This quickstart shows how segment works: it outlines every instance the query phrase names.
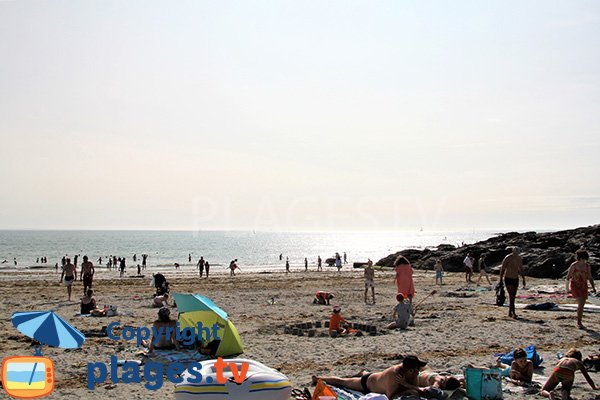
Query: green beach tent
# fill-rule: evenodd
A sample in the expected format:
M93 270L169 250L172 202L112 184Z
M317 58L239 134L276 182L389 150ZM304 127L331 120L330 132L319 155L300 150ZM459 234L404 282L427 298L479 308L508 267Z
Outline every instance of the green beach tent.
M178 319L181 330L189 327L195 329L197 335L203 333L198 331L198 324L201 323L204 328L212 329L215 323L218 325L218 334L221 341L217 350L216 356L229 356L243 353L243 346L242 341L237 330L233 324L229 319L227 313L218 307L213 301L206 297L196 294L178 294L173 294L179 313Z

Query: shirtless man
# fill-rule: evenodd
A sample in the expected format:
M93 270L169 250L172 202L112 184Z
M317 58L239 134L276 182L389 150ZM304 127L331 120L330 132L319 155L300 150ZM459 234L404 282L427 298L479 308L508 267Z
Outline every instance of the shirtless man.
M65 265L61 274L60 283L62 283L64 277L64 281L67 288L68 296L68 300L71 301L71 294L73 282L77 279L77 273L76 268L71 262L71 258L66 258Z
M369 259L366 267L364 271L365 286L364 299L365 304L367 304L367 299L368 289L371 288L372 294L372 300L375 305L375 296L374 279L374 275L373 262Z
M519 280L519 274L522 278L523 282L523 288L525 288L526 284L525 278L522 266L523 266L522 258L518 253L518 247L512 247L511 252L503 260L500 272L500 281L504 281L509 297L509 316L516 319L517 317L515 310L515 299L518 288Z
M81 266L81 271L80 276L82 277L84 289L84 296L87 292L87 290L92 288L93 276L95 272L93 264L88 258L87 256L83 256L83 262Z
M420 360L414 355L409 355L403 358L402 363L388 368L382 372L372 373L362 372L360 377L345 378L331 377L312 377L313 383L316 383L320 379L331 385L343 387L365 393L375 393L384 394L391 399L398 395L419 395L423 393L423 389L419 388L417 379L420 368L424 367L427 363Z

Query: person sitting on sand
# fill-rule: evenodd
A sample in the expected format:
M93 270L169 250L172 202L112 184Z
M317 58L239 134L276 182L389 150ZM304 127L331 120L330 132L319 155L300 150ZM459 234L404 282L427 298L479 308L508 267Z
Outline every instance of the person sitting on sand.
M418 371L428 363L419 360L417 356L409 355L403 358L402 363L388 368L381 372L369 373L366 371L361 371L360 376L348 378L341 378L332 376L328 377L321 377L313 376L312 380L314 384L320 379L331 385L347 388L353 390L360 391L365 394L372 393L384 394L390 399L400 395L418 395L422 394L426 391L418 386Z
M333 312L330 318L329 328L330 334L335 331L339 335L344 335L348 333L347 329L346 320L342 317L341 312L341 308L338 304L333 307Z
M394 308L392 318L396 320L388 325L387 324L387 329L406 329L410 322L413 312L410 302L405 301L404 294L400 293L396 295L396 299L398 303Z
M426 367L420 369L418 376L418 387L436 387L443 390L447 390L451 391L455 390L459 388L461 384L461 380L451 375L444 375L437 373Z
M164 295L159 296L155 296L153 300L153 307L156 308L167 307L169 306L168 302L169 296L166 292Z
M517 347L513 353L514 359L510 366L503 364L499 362L498 367L502 368L502 375L507 376L517 384L527 384L532 382L533 370L533 362L527 358L527 352L521 347Z
M330 300L334 298L336 296L333 294L328 292L322 291L317 291L315 297L314 301L313 299L313 304L326 305L330 305Z
M86 295L81 298L80 313L83 315L92 313L92 311L97 309L96 301L93 297L93 291L92 289L88 289L86 293Z
M570 395L573 385L576 371L580 370L582 374L588 383L594 390L598 390L588 373L582 362L582 354L577 348L571 348L557 364L546 382L543 386L539 394L546 397L553 398L555 397L550 393L561 383L561 396L562 400L566 400L570 399Z
M154 321L152 332L152 337L150 343L145 340L141 342L144 346L148 347L150 352L157 350L171 350L175 349L179 350L179 343L176 339L176 321L170 318L170 310L164 306L158 312L158 319ZM155 336L155 332L159 333L158 343L154 344L157 340Z

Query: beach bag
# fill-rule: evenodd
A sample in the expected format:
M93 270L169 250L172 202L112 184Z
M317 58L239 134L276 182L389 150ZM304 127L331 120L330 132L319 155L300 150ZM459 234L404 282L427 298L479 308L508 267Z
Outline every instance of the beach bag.
M500 369L464 368L465 386L468 398L472 400L491 400L502 399L502 379Z
M504 286L500 281L496 287L496 305L500 307L504 305L506 298L505 289L504 291Z
M337 395L323 380L319 379L316 386L315 390L312 396L312 400L321 400L325 399L330 400L337 400ZM328 396L331 399L327 399Z
M538 367L543 363L543 358L537 353L535 345L531 345L527 347L526 346L525 350L527 354L527 358L532 361L534 369ZM504 355L500 354L500 360L501 362L510 366L514 360L514 350Z

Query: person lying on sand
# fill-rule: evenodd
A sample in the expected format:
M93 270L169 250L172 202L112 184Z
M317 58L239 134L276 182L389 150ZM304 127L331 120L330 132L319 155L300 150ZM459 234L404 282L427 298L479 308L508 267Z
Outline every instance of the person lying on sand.
M311 381L315 384L320 379L331 385L347 388L353 390L360 391L365 394L372 393L384 394L391 399L398 395L418 395L423 394L427 391L418 387L418 371L428 363L419 360L417 356L409 355L402 360L402 363L388 368L382 372L370 373L362 370L359 377L341 378L332 376L328 377L321 377L313 376Z
M427 367L420 368L418 375L418 387L435 387L439 388L443 390L455 390L459 388L462 382L457 378L453 376L449 375L442 375L438 373L433 371Z
M582 354L577 348L571 348L562 359L560 359L553 371L539 393L540 395L551 398L557 398L551 392L561 383L561 396L562 400L566 400L570 399L570 395L573 385L576 371L580 370L582 374L588 383L594 390L598 390L588 373L582 362Z

